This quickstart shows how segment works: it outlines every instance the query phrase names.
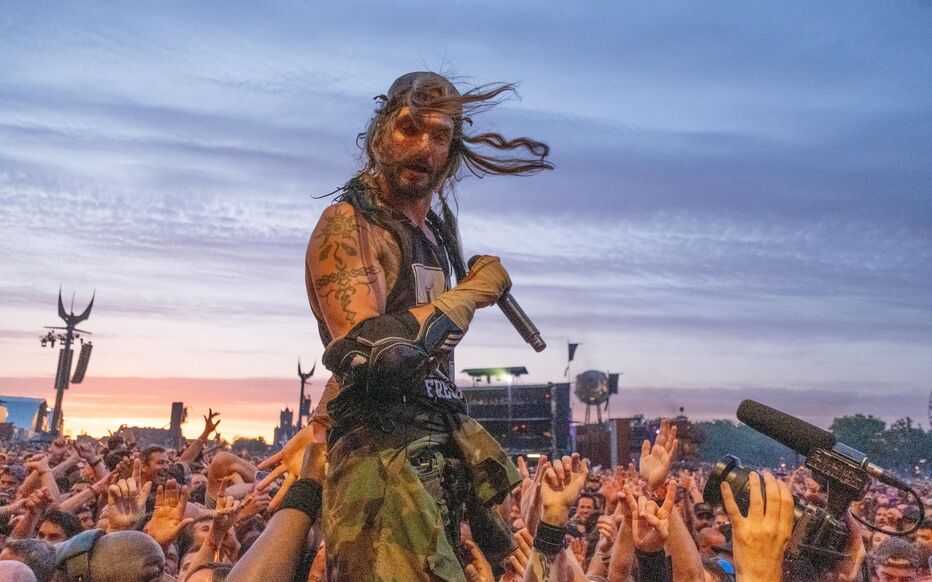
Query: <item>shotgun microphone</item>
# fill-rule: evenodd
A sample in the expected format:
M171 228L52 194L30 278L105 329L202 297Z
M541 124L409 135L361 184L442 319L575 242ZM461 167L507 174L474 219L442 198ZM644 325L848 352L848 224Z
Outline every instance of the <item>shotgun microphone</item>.
M523 310L508 290L500 298L497 303L500 309L525 341L537 352L541 352L546 348L546 344L539 331L529 317ZM480 257L480 255L475 255L467 262L470 269Z
M886 484L906 491L910 489L908 485L895 476L869 461L864 453L838 442L833 434L783 412L751 400L743 400L737 411L737 418L746 425L808 458L817 450L829 451L834 455L840 455L872 477Z
M737 410L737 419L755 430L786 446L801 455L808 456L812 450L819 449L831 450L835 445L837 440L833 434L790 415L752 400L743 400Z

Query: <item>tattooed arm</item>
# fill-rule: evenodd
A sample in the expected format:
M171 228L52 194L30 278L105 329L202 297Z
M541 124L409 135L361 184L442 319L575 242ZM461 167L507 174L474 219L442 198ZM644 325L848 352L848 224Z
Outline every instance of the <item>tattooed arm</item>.
M554 563L560 554L548 555L534 549L531 554L528 564L525 570L524 582L541 582L553 580L560 578L552 572Z
M404 390L422 384L423 380L440 362L444 361L466 332L476 309L493 305L510 285L510 279L497 257L482 256L472 266L467 276L454 289L438 294L428 303L388 313L385 306L387 278L379 257L388 263L393 250L382 236L383 230L357 215L350 204L343 203L328 207L311 237L307 259L307 279L312 306L326 325L330 340L322 358L324 365L336 374L344 387L361 383L373 387Z
M308 294L317 315L323 319L332 338L342 338L356 325L362 321L383 314L385 309L386 286L385 271L376 259L375 251L369 247L366 232L359 228L353 207L348 203L341 203L329 207L324 211L310 239L306 259Z

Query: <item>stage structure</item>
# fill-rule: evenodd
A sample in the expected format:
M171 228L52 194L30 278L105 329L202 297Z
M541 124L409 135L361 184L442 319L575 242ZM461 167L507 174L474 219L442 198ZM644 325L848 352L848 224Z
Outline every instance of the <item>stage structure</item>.
M310 416L311 401L310 397L305 397L305 387L307 382L314 374L316 367L316 361L309 372L303 372L301 367L300 358L298 360L298 375L300 379L300 395L297 422L296 427L299 431L304 425L302 420Z
M58 315L65 323L65 327L45 326L47 333L39 338L42 347L54 348L57 340L61 344L55 381L56 397L48 433L53 436L61 435L63 422L62 413L62 404L64 392L71 383L78 384L82 382L85 376L93 346L90 341L85 342L83 336L92 336L91 332L78 329L76 325L88 319L91 312L96 294L93 295L85 310L79 315L74 314L74 297L72 297L71 312L66 312L62 300L60 288L58 299ZM80 341L81 347L76 370L72 379L71 374L73 351L72 346L75 339Z
M550 456L568 454L573 450L570 438L570 390L569 383L518 385L511 382L506 385L496 385L465 387L461 388L467 400L470 416L477 420L502 446L508 454L531 456L545 454ZM469 370L478 376L491 378L502 375L495 373L506 368L492 368Z

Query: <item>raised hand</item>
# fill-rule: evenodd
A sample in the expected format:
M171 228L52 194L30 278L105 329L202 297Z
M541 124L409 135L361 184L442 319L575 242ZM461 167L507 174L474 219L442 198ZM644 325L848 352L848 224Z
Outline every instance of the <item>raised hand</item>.
M599 532L598 544L595 550L606 556L610 551L614 542L618 532L617 525L617 521L613 515L601 515L597 521L597 528Z
M465 540L463 543L464 555L466 562L464 570L468 582L495 582L494 574L489 563L475 542L471 540Z
M541 455L538 459L537 468L533 479L522 481L520 512L525 525L530 532L535 532L538 523L540 519L541 505L541 489L544 476L547 470L551 465L546 455Z
M96 498L98 496L107 493L111 484L116 484L119 479L118 471L114 470L102 478L91 484L90 488Z
M527 528L523 528L512 534L518 546L505 560L505 573L499 582L520 582L524 580L527 565L530 559L533 542L533 537Z
M134 470L134 477L118 480L115 484L111 484L108 489L108 533L121 530L136 529L144 520L146 505L152 485L151 480L139 487L138 471ZM139 465L138 459L135 465Z
M636 548L644 552L652 553L662 550L669 534L669 520L672 513L675 509L676 489L672 484L668 484L666 494L662 506L658 507L656 503L642 496L636 498L631 488L626 489L626 501L631 514L631 523L633 540Z
M863 563L867 556L862 535L862 531L856 519L848 512L845 516L845 520L848 527L849 537L848 545L845 558L840 562L836 568L836 572L838 576L838 580L842 582L852 582L860 579L859 574Z
M678 447L677 428L667 419L662 419L660 431L652 448L648 439L643 441L639 464L639 473L641 478L647 482L648 488L652 491L665 482L670 472L670 468Z
M589 472L588 459L582 459L578 453L574 453L572 457L566 456L561 459L555 459L545 473L541 490L542 506L542 520L551 525L562 527L568 522L568 510L575 502L584 485Z
M218 419L214 421L215 418L219 416L220 412L214 412L210 407L208 413L209 414L203 416L205 424L204 430L202 431L201 438L206 440L217 428L221 421Z
M267 492L258 492L254 491L247 494L242 501L241 507L237 518L238 522L242 522L254 516L265 512L270 506L271 498Z
M43 513L52 506L54 500L51 494L47 488L43 487L32 492L25 501L24 506L30 513L37 514Z
M236 517L241 505L239 501L229 496L225 495L217 498L216 511L211 525L211 529L208 539L212 548L214 548L217 554L216 558L219 559L221 548L230 544L227 541L228 534L236 521Z
M622 492L625 482L625 471L622 467L618 466L614 470L611 476L603 476L601 480L601 484L599 492L606 501L605 513L613 513L618 497Z
M86 442L82 442L74 441L72 445L74 453L75 454L89 463L93 463L97 458L96 452L90 444Z
M61 436L51 443L49 450L49 456L55 459L61 459L67 454L69 447L67 437Z
M194 522L193 518L184 518L185 511L189 495L189 488L185 486L179 487L175 479L169 479L164 487L160 485L157 489L153 514L144 531L158 542L163 548L167 548L186 526Z
M35 457L24 463L24 466L31 471L36 471L40 474L49 473L51 472L50 461L50 455L42 455L44 456Z
M326 443L326 431L323 421L312 418L307 425L286 443L282 450L270 456L259 464L257 468L265 470L271 469L271 473L258 484L257 491L265 491L280 477L284 476L284 481L278 493L272 500L270 507L273 510L277 509L289 488L300 477L307 446L313 442Z
M130 457L126 457L118 463L113 472L117 474L121 478L128 478L133 476L134 460Z
M792 533L794 517L794 502L789 487L783 482L776 479L768 472L764 473L763 478L766 491L766 510L761 489L761 478L753 471L749 476L749 504L747 517L743 516L735 501L730 485L723 481L721 487L723 503L732 524L734 557L738 580L751 580L764 582L780 580L785 547Z

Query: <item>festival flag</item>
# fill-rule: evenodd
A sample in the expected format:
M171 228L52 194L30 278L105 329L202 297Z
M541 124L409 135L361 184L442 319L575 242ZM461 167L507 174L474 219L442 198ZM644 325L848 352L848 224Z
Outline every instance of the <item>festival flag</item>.
M568 375L570 361L571 363L574 359L575 353L580 343L568 343L568 357L567 366L564 373L565 376Z
M618 394L618 389L619 379L620 373L608 373L608 390L609 394Z

